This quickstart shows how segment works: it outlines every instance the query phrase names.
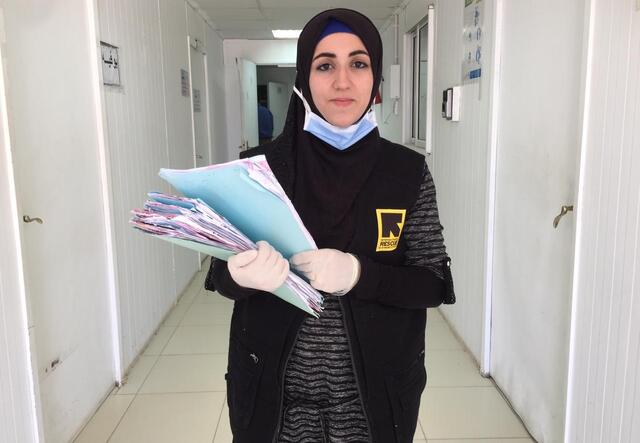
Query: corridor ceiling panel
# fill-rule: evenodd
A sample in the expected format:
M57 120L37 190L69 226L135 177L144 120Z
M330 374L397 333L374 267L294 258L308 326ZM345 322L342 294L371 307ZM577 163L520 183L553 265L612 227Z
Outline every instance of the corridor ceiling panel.
M277 29L301 29L308 20L321 11L334 7L344 7L360 11L369 17L379 29L387 21L403 0L348 0L344 1L330 0L197 0L197 4L221 36L226 39L273 39L272 30Z

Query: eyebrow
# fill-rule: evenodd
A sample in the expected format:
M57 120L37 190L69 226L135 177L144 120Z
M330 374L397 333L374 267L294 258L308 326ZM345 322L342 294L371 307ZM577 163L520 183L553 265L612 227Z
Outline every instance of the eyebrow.
M318 58L323 57L336 58L336 54L334 53L327 52L323 52L314 57L312 61L312 62L316 60ZM361 54L369 56L369 54L364 50L356 50L349 53L349 57L350 57Z

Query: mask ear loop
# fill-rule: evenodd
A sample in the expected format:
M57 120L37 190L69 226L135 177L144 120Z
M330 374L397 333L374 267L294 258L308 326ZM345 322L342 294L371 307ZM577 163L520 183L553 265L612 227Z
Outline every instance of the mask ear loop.
M311 112L310 106L309 105L305 98L303 96L301 92L294 86L293 85L293 90L298 96L302 101L306 111Z

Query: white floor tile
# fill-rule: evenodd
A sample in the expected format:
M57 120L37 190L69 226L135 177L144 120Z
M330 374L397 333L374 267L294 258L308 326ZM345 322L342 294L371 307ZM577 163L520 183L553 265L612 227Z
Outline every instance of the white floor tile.
M208 392L204 393L184 393L137 395L110 439L109 443L175 443L179 442L198 443L211 443L224 399L224 393L218 392Z
M463 350L430 350L426 353L427 383L428 387L459 386L494 386L490 379L482 377L473 357Z
M432 388L427 387L422 397L419 418L426 437L429 441L433 439L474 438L514 438L529 437L527 431L499 393L495 387L474 387L458 388L454 387Z
M445 322L444 318L443 317L438 308L428 308L427 311L427 325L428 325L435 322Z
M162 326L158 328L158 329L142 354L147 356L160 354L174 332L177 326Z
M202 355L180 355L160 356L139 391L140 394L158 393L226 391L226 382L223 375L226 371L227 354L204 354Z
M125 413L135 396L136 395L110 395L103 403L75 440L72 443L103 443L107 441L115 428Z
M413 437L414 442L419 442L426 441L426 438L423 432L420 422L418 421L414 435L414 439Z
M199 289L195 284L190 284L185 289L178 299L178 304L191 304L199 293Z
M230 426L229 419L229 413L228 406L225 398L225 402L220 418L213 443L232 443L233 438Z
M146 378L151 371L158 357L153 355L147 356L142 355L137 360L129 371L125 383L114 392L115 395L132 394L137 393Z
M227 353L229 338L229 325L210 325L208 326L179 326L174 333L162 352L162 355L189 354L200 354Z
M500 438L494 438L490 439L436 439L429 439L427 443L536 443L534 439L528 438L519 438L515 439L507 438L506 439Z
M205 443L233 443L225 397L226 385L224 377L226 370L230 320L234 303L215 292L204 290L203 285L208 263L204 271L198 272L131 370L126 383L110 396L87 424L74 443L98 443L106 441L120 443L172 442ZM427 388L423 394L414 443L535 443L490 379L481 377L473 359L454 336L439 309L428 309L426 341Z
M182 319L181 326L222 325L230 325L231 317L234 305L226 303L194 303L189 308Z
M458 341L446 322L434 322L427 325L426 332L426 348L429 350L436 350L457 349L462 350L463 346Z
M229 304L233 306L233 301L221 295L217 292L213 292L202 288L199 293L194 300L194 303L202 303L225 304Z
M167 316L162 325L163 326L179 326L180 322L184 316L190 305L186 303L178 303L173 307L171 311Z

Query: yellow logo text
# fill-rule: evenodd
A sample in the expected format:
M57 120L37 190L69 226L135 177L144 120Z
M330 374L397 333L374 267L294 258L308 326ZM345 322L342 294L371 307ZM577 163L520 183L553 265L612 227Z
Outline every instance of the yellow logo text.
M405 221L406 213L406 209L376 209L377 220L378 224L378 237L376 249L376 252L392 251L396 249L398 244Z

